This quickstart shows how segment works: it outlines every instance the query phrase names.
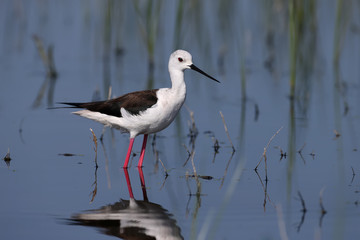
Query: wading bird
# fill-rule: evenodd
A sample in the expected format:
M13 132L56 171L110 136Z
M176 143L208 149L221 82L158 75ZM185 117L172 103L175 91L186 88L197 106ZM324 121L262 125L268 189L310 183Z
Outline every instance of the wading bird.
M81 103L69 102L61 102L61 104L69 105L73 108L83 108L84 110L77 111L72 113L94 120L108 126L130 133L130 142L123 168L127 168L135 137L142 134L144 135L138 167L142 167L144 157L148 134L159 132L169 126L176 116L185 100L186 94L186 85L184 79L184 70L191 69L196 71L217 82L220 82L204 72L193 64L191 54L183 50L177 50L170 55L168 67L172 84L171 88L164 88L132 92L111 100L92 102Z

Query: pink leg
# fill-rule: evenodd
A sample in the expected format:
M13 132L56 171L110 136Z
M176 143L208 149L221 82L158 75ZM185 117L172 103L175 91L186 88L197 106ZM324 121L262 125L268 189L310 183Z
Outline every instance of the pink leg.
M142 193L143 191L143 197L144 201L148 202L148 199L146 190L145 181L143 173L142 168L138 168L139 172L140 179L141 183Z
M127 168L128 167L128 163L130 158L133 145L134 141L134 138L131 138L130 141L127 154L123 168Z
M145 153L146 146L148 134L144 134L144 137L142 146L140 158L138 164L138 168L141 168L142 166L143 161Z
M124 170L124 173L126 178L129 194L130 198L134 199L134 195L133 194L130 180L127 168L122 169Z

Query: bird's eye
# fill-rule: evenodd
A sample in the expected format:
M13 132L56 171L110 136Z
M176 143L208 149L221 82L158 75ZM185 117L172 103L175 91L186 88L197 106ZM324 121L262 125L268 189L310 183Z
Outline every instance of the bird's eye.
M178 60L179 62L183 62L183 58L179 57Z

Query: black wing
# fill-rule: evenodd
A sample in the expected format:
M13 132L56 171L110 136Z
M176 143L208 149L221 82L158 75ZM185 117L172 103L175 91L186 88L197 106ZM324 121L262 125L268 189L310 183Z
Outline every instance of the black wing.
M61 102L60 103L72 106L75 108L82 108L87 109L91 111L99 112L105 114L118 117L122 117L120 109L123 108L133 115L138 115L142 111L143 111L157 103L158 97L157 99L156 92L159 90L157 89L150 90L140 91L129 93L114 99L103 101L89 102L83 103Z

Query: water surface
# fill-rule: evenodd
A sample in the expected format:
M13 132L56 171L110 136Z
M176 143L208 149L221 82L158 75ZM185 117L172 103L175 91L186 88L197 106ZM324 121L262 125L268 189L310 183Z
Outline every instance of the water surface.
M359 133L359 34L358 3L350 1L305 1L301 3L290 1L226 1L208 3L203 1L1 1L0 6L0 90L0 154L5 157L9 148L11 161L0 163L0 239L62 239L66 238L107 239L115 236L125 239L137 234L157 236L172 236L177 239L355 239L359 234ZM132 165L126 174L121 167L128 147L128 136L107 128L100 143L103 128L100 124L70 114L70 109L48 110L62 101L85 101L108 98L110 85L112 98L136 90L170 86L167 64L170 53L179 48L191 51L195 65L221 81L219 85L192 71L186 71L187 100L178 117L171 126L154 136L150 136L144 162L143 179L136 166L143 137L136 138ZM49 60L42 59L37 43L41 43L48 59L48 49L52 49L54 68L49 68ZM267 182L264 161L258 166L258 174L253 170L261 159L266 145ZM83 221L78 217L97 212L97 221ZM189 156L191 151L198 180L194 176L191 159L184 165ZM90 127L99 140L96 152ZM231 142L228 137L220 111L223 115ZM137 221L139 213L144 222Z

